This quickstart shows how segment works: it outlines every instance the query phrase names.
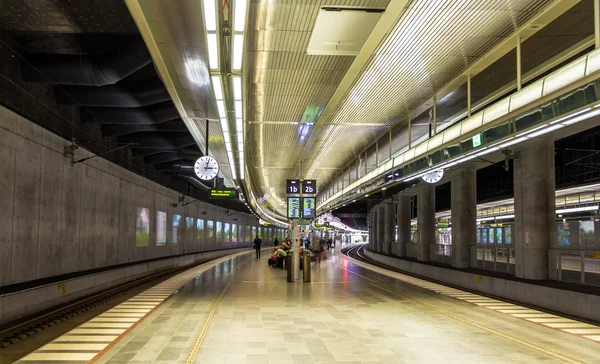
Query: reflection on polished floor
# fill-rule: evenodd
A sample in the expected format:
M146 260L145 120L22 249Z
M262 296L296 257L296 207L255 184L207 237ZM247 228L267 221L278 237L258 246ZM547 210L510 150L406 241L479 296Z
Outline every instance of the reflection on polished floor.
M77 360L101 363L473 363L523 363L542 362L597 363L600 356L600 342L535 322L539 319L557 319L556 323L570 323L567 319L506 303L506 309L491 310L486 306L504 307L504 303L434 284L426 284L422 287L391 277L379 268L367 269L368 265L335 253L329 260L313 265L313 283L287 283L285 271L269 268L265 257L257 261L250 253L225 260L197 275L189 270L185 277L192 280L152 311L145 311L150 302L142 302L129 310L144 310L130 314L150 314L136 326L121 326L134 321L128 316L112 316L91 320L101 325L72 336L73 340L58 338L65 347L55 347L22 363ZM105 334L113 339L121 334L120 340L99 348L97 330L115 330ZM166 283L167 289L154 289L158 299L178 284ZM588 330L598 330L591 324ZM77 347L69 351L69 345Z

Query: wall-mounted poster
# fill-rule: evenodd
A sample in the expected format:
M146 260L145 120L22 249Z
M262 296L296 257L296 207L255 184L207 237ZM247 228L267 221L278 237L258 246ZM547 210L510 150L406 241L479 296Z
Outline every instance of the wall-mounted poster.
M150 210L147 208L137 207L136 216L136 246L149 246L150 216Z

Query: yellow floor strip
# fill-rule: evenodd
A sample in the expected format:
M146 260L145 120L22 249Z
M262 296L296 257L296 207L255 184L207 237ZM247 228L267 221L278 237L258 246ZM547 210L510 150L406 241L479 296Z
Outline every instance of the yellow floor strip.
M600 335L590 335L592 336L585 335L587 336L583 336L585 337L592 340L597 341L599 341L600 343Z
M123 318L113 318L97 317L95 318L90 320L89 323L134 323L138 321L140 319L136 318L131 318L127 317Z
M68 333L75 334L99 334L118 335L124 332L126 330L122 329L74 329Z
M78 327L87 328L128 328L132 326L132 323L106 323L90 322L86 322Z
M49 353L46 352L42 353L32 353L19 360L24 361L88 361L92 359L96 354L96 352L90 353Z
M538 313L531 313L529 314L512 314L510 315L515 317L522 318L557 318L558 316L550 314L542 313L536 314Z
M392 291L380 286L370 279L345 268L342 268L350 273L358 276L370 282L370 284L383 290L429 309L433 311L444 315L485 331L537 351L572 364L580 364L580 362L564 355L552 351L539 346L509 335L467 319L458 316L440 309L428 304L410 297L399 294L396 292Z
M600 328L595 328L593 329L563 329L563 331L568 332L573 334L582 335L596 335L600 334Z
M533 322L540 323L574 323L578 321L573 320L566 318L558 317L556 318L527 318L526 320Z
M60 344L55 344L51 343L43 346L37 350L44 351L85 351L89 352L94 351L99 351L105 348L109 343L103 344L94 344L90 343L80 344L75 344L71 343L67 344L62 343Z
M119 336L113 335L104 335L100 336L88 335L66 335L59 337L54 340L56 342L104 342L109 343L115 340Z
M557 329L568 328L593 328L598 327L590 324L579 322L564 322L560 323L543 323L543 325L553 328L559 328Z
M228 283L221 292L219 296L214 303L207 317L204 322L185 362L187 364L191 364L193 363L202 344L205 335L209 327L213 317L221 300L224 296L228 289L231 284L232 283Z

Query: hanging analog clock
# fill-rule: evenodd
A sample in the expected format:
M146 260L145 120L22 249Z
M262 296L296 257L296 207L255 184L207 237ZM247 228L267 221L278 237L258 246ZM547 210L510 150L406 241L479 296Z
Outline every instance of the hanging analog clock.
M442 178L444 173L443 169L439 169L441 170L434 171L426 174L422 176L422 179L426 182L431 184L439 182Z
M213 158L209 156L202 156L195 162L194 170L197 176L202 180L211 180L218 176L219 170L219 165L217 161Z

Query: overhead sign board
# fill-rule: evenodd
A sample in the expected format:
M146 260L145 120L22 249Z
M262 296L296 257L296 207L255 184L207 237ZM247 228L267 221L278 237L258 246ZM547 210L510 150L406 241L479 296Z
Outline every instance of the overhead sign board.
M234 199L238 197L237 190L235 189L211 189L210 192L210 197L213 198Z
M316 194L317 192L317 185L316 180L303 180L302 183L302 188L303 194Z
M287 200L287 218L290 219L299 219L301 216L301 212L300 207L301 209L301 204L300 197L288 197Z
M472 147L474 148L479 147L482 143L481 134L477 134L472 137Z
M286 190L288 194L299 194L301 186L300 185L300 181L298 180L286 180Z
M302 212L303 218L308 219L314 219L315 217L315 202L316 202L314 197L304 197L302 200Z

